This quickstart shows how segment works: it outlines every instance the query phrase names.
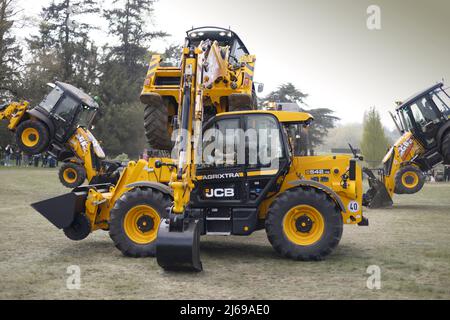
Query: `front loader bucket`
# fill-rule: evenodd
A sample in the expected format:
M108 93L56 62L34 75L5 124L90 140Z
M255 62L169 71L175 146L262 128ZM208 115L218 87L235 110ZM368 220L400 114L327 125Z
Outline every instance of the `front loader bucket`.
M107 184L103 184L80 186L72 190L72 192L59 196L45 200L31 204L32 207L59 229L64 229L71 226L77 214L84 213L85 211L85 204L90 188L94 189L100 192L107 192L111 186L108 182Z
M392 199L384 184L379 180L375 176L372 171L365 168L363 170L368 176L369 184L370 188L363 196L363 205L373 209L378 208L389 207L393 205Z
M160 224L156 245L156 256L159 266L168 271L202 271L202 264L200 260L200 234L198 226L198 220L190 219L186 218L181 227L181 230L173 230L176 228L171 228L169 219L163 220Z
M85 202L87 195L87 191L81 191L79 192L73 192L31 204L32 207L58 228L61 229L68 228L74 220L76 214L79 213L84 212L85 206Z

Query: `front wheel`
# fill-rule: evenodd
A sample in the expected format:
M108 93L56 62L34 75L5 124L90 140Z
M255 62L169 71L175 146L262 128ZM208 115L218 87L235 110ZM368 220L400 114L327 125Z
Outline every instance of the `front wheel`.
M49 145L50 141L50 135L48 130L45 124L38 120L26 120L18 125L15 135L16 137L16 141L20 149L27 154L32 155L40 154L46 150Z
M287 190L278 196L271 205L269 209L265 225L268 238L270 242L276 251L283 256L296 260L321 260L327 255L331 253L338 244L341 238L343 230L343 225L342 216L334 201L323 191L315 188L302 188L300 187Z
M123 194L116 202L110 214L110 229L109 234L115 245L125 256L140 257L155 256L156 252L156 240L161 219L168 217L167 209L171 204L171 198L158 190L147 188L137 188Z
M419 192L422 188L425 182L425 177L423 173L420 169L415 166L411 165L407 165L399 169L395 176L395 187L394 192L397 194L413 194Z

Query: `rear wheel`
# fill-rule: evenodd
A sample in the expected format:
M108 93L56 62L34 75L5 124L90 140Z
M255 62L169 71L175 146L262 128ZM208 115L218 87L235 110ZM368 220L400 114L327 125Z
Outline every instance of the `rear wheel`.
M423 173L420 169L412 165L408 165L403 167L396 173L395 178L395 187L394 192L397 194L412 194L416 193L421 190L425 182L425 177Z
M83 184L86 178L86 172L85 168L78 164L70 162L65 162L61 167L59 171L59 177L60 181L65 187L70 188L75 188Z
M37 120L27 120L18 125L15 135L17 144L22 151L28 154L33 155L41 153L48 147L50 141L49 132L46 126L41 121Z
M450 131L448 131L444 137L442 141L442 154L444 159L444 163L446 164L450 164Z
M164 103L157 103L150 105L146 105L144 113L144 124L146 137L149 144L152 149L161 150L166 150L170 151L173 147L174 143L171 141L172 130L173 132L172 126L173 112L170 112L169 106Z
M343 230L342 216L334 201L323 191L312 188L294 188L284 192L277 197L269 208L268 214L265 225L268 238L270 242L276 251L283 256L296 260L320 260L331 252L338 244L341 238Z
M115 245L125 256L138 257L155 256L156 252L156 239L161 219L168 216L166 209L170 206L171 202L170 197L157 190L146 188L145 189L137 188L123 194L117 201L110 215L110 229L109 234Z

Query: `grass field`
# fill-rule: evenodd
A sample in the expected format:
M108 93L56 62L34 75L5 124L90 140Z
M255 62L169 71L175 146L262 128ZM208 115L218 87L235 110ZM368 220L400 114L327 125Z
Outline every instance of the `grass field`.
M166 299L170 298L219 299L395 299L403 298L416 299L450 299L450 184L427 184L419 194L408 196L396 196L394 208L379 210L367 210L366 215L370 221L370 227L345 226L341 244L327 260L319 262L295 262L278 257L268 242L264 231L260 231L249 237L206 237L202 239L202 259L205 271L197 274L185 273L168 273L161 270L153 258L137 259L123 257L114 246L107 232L97 232L80 242L71 241L31 208L28 204L68 191L59 184L56 170L46 169L19 169L1 168L0 173L0 299L123 299ZM70 290L66 288L67 268L71 265L78 265L81 269L81 290ZM381 290L371 290L366 287L368 265L378 265L381 269Z

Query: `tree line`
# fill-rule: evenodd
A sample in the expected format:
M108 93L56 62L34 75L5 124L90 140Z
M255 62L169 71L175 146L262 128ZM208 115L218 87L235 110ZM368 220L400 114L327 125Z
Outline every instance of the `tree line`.
M39 102L47 92L46 83L57 80L70 83L99 98L101 108L94 124L94 134L101 142L107 154L112 157L124 153L134 158L146 147L143 123L143 106L138 99L152 52L152 40L168 37L168 33L154 28L150 21L153 13L155 0L112 0L113 8L103 8L100 0L54 0L40 11L38 33L26 38L24 43L18 41L14 35L14 29L19 27L20 19L16 0L0 0L0 98L4 101L23 99L30 101L32 105ZM330 129L334 128L338 119L331 108L307 108L316 120L310 130L312 148L321 145ZM298 103L303 106L308 95L295 87L291 82L281 85L265 97L261 102L270 101ZM89 23L93 17L104 20L108 39L113 39L113 43L99 45L92 39L91 34L97 31L95 26ZM169 46L164 53L166 57L173 60L179 58L180 46ZM4 126L0 126L0 142L12 141L12 135Z
M38 34L26 37L25 43L19 43L14 35L14 28L19 27L20 19L16 0L0 0L0 96L3 101L22 99L30 101L32 105L39 102L47 92L46 83L57 81L70 83L99 98L101 110L96 119L94 134L102 143L106 151L113 156L122 153L136 156L144 147L143 123L142 118L143 107L139 101L139 96L151 53L151 41L168 36L166 32L154 29L150 23L155 0L114 0L112 8L102 8L101 1L95 0L55 0L41 10ZM106 33L113 43L100 46L89 36L96 28L91 22L93 17L104 20L107 26ZM11 134L3 127L0 131L0 141L11 140Z

